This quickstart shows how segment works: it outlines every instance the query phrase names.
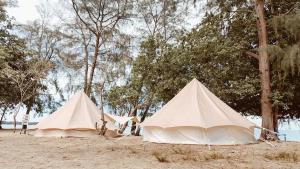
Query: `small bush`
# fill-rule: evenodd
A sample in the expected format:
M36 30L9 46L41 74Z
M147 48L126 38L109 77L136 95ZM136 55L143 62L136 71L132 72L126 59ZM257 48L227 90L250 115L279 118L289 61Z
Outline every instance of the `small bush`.
M166 163L169 162L169 161L166 156L160 153L161 152L156 152L156 151L151 154L160 162Z

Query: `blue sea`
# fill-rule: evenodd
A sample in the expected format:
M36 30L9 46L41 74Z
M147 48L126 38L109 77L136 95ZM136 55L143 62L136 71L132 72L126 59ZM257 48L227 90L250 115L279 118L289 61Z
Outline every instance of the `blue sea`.
M279 130L279 133L282 135L279 135L280 140L285 140L284 136L285 134L286 140L287 141L300 141L300 130ZM261 130L257 129L255 129L254 132L255 137L258 139L260 135Z
M13 125L11 124L2 124L2 128L5 129L13 129ZM28 127L29 129L33 129L34 127L34 125L28 125ZM22 125L17 125L16 127L17 129L21 129L22 127Z

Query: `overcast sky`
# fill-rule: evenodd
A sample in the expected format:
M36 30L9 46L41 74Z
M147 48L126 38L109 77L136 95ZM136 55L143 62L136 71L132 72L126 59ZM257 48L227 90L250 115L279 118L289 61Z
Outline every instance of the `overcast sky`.
M9 16L13 16L16 20L18 23L22 23L23 24L27 23L27 21L31 21L38 18L39 16L38 12L37 11L36 6L42 1L40 0L18 0L18 7L10 8L7 9Z

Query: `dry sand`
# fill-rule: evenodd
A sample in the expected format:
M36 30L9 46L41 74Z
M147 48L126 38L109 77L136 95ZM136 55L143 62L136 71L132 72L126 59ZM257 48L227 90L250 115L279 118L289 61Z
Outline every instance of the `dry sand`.
M108 139L98 136L87 138L36 138L30 135L24 135L14 134L8 130L0 130L0 169L9 169L18 168L22 169L31 168L58 168L56 169L68 168L72 169L79 168L93 169L97 168L104 169L175 169L226 168L267 168L271 169L280 168L291 168L300 169L300 142L281 142L283 143L272 142L277 146L274 148L264 143L247 145L231 146L212 146L210 151L207 146L201 145L180 145L158 144L143 142L141 137L136 137L132 136L115 139Z

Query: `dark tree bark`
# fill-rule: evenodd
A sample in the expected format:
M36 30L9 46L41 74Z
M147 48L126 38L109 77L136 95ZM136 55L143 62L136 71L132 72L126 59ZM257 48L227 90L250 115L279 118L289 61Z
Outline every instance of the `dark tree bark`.
M126 122L121 128L119 132L120 132L121 135L123 132L124 132L128 125L128 122ZM133 116L134 112L138 111L137 110L137 107L135 107L134 110L129 113L128 117L129 117Z
M91 89L93 81L94 74L97 63L97 59L99 54L100 40L100 35L98 35L100 34L96 35L96 43L95 47L94 52L93 60L90 72L90 74L87 84L86 90L86 94L90 97Z
M277 132L278 132L278 119L279 107L280 106L276 105L273 115L273 119L274 131Z
M147 106L144 112L143 113L142 117L141 118L141 122L140 120L141 124L145 119L148 113L150 106ZM137 136L141 135L140 134L140 129L141 129L139 125L138 128L135 134Z
M128 122L126 122L121 128L119 131L120 134L124 134L123 133L128 125Z
M131 132L132 135L135 135L136 126L136 122L132 121ZM137 114L137 109L136 107L131 116L136 116Z

